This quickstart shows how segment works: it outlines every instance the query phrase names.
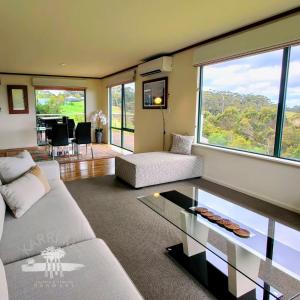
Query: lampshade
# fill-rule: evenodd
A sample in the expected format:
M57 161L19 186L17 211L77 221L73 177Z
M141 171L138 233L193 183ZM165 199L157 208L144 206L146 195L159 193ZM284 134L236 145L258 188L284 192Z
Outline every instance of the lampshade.
M154 100L154 102L156 105L160 105L162 103L162 99L160 97L156 97Z

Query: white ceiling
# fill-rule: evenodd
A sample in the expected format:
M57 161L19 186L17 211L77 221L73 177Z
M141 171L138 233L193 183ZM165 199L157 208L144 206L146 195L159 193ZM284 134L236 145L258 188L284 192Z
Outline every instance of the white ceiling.
M101 77L139 63L143 58L164 52L171 52L178 49L288 10L300 6L300 0L273 0L269 1L253 0L152 0L146 1L142 0L0 0L0 72L64 75L95 77ZM63 62L67 66L60 66Z

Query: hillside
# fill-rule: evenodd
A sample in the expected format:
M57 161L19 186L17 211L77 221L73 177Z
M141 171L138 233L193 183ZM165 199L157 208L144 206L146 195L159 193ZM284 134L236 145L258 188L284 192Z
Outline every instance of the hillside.
M273 155L276 122L277 110L277 104L272 103L270 99L261 95L245 94L233 93L225 91L204 91L202 99L203 106L202 113L203 113L202 120L203 125L202 134L202 141L206 141L212 144L251 151L269 155ZM300 159L300 106L296 106L286 111L283 135L281 156L294 159Z

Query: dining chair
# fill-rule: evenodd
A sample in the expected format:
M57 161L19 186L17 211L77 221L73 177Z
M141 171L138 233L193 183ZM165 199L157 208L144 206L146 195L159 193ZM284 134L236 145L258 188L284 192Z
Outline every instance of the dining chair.
M68 119L67 121L68 129L69 139L73 139L74 137L75 125L75 123L74 119Z
M79 147L77 146L84 144L86 145L86 155L87 153L87 145L90 144L91 148L92 159L94 158L93 151L91 135L91 122L79 122L76 127L75 132L75 137L72 141L72 150L74 150L74 149L73 145L76 144L77 148L77 155L79 159Z
M62 121L63 123L68 125L69 139L73 139L74 137L75 123L74 119L70 119L69 117L65 116L63 116Z
M53 125L51 132L51 139L48 144L52 146L52 157L54 160L54 148L57 147L63 147L68 146L69 148L69 139L68 128L67 124L55 124L57 125ZM68 153L70 157L70 152L68 148Z
M62 123L66 124L68 119L68 116L63 116L62 119Z
M46 138L47 140L51 140L52 138L52 127L55 125L57 125L57 120L55 119L49 119L44 121L46 129Z

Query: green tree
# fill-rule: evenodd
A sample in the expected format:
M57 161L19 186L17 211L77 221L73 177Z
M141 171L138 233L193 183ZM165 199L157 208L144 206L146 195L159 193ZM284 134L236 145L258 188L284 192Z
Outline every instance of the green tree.
M204 91L202 97L202 114L203 130L202 135L209 143L266 154L272 155L274 150L274 145L277 111L277 106L271 100L264 96L260 95L234 93L226 91ZM286 111L282 145L282 156L300 160L300 155L299 151L300 143L300 105L290 108Z

